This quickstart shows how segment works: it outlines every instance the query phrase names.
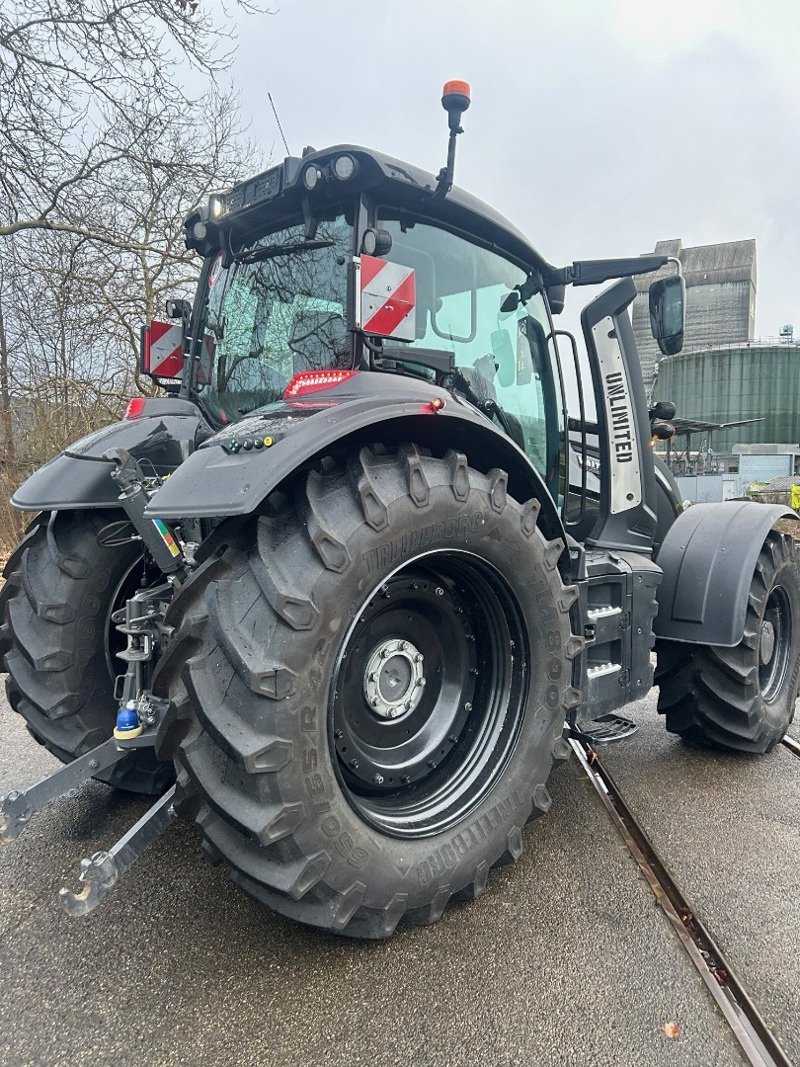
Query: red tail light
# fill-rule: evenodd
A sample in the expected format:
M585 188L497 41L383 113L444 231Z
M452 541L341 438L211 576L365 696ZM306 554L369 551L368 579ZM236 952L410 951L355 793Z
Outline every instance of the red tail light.
M288 384L283 395L285 399L296 399L332 388L353 377L358 372L354 370L332 369L301 372L294 375Z
M146 403L146 398L142 397L133 397L128 403L124 415L124 419L134 419L143 416Z

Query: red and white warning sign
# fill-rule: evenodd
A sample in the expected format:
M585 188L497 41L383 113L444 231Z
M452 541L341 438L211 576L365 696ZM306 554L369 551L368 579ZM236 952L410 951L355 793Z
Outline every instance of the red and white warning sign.
M181 377L184 362L182 325L178 324L153 320L146 329L145 338L146 371L153 376L168 378L177 378Z
M360 328L366 333L408 341L416 340L416 296L415 273L412 268L363 254L360 258Z

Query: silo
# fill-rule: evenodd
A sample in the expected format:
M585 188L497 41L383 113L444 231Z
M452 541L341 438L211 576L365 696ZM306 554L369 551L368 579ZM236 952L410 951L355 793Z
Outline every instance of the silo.
M661 357L654 396L675 402L677 417L694 418L723 423L748 419L764 419L752 425L715 431L711 443L714 452L730 453L734 444L755 443L800 443L800 344L745 344L686 352L673 357ZM700 447L701 440L691 442L693 447Z

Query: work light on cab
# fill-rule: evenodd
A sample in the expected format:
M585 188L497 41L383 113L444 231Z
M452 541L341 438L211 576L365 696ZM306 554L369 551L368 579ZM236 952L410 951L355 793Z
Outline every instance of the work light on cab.
M320 173L316 166L312 165L307 167L303 173L303 185L310 193L316 186L320 177Z
M227 204L224 195L216 193L209 195L208 204L208 215L211 220L216 221L223 217L227 212Z
M340 180L344 181L349 179L355 174L357 167L355 159L350 154L345 154L337 156L333 163L333 174Z

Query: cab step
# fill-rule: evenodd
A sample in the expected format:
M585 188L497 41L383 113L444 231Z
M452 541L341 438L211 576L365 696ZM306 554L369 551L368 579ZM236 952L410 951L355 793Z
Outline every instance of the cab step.
M637 732L639 726L632 720L613 713L608 713L591 720L577 722L566 730L565 737L576 739L593 746L613 743L627 739Z

